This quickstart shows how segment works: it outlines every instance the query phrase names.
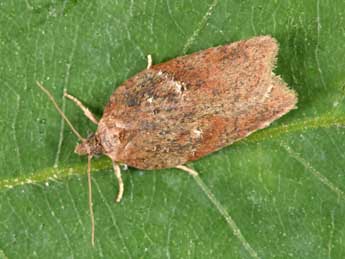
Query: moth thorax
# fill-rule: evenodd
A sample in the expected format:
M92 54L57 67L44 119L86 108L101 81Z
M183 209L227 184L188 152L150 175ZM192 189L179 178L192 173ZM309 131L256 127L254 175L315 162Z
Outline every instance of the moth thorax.
M84 141L76 146L75 151L78 155L98 155L103 153L103 148L98 138L95 134L92 134Z

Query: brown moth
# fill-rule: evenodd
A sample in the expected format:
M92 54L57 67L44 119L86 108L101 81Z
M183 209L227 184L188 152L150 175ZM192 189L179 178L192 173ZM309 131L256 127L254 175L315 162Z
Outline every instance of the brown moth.
M98 125L97 132L84 140L73 127L46 89L39 83L40 88L47 93L60 113L81 141L74 151L80 155L88 155L89 202L92 227L92 244L94 244L94 223L91 196L90 163L92 157L97 154L104 154L113 161L114 170L119 182L119 190L116 202L120 201L124 192L119 163L142 169L178 168L193 174L197 173L183 164L197 159L231 144L268 125L295 107L297 100L296 93L287 87L280 77L271 72L275 65L278 48L276 40L269 36L260 36L226 45L215 47L181 57L156 65L152 65L150 56L147 68L126 81L114 91L104 111L103 117L99 120L74 97L66 93L66 97L74 101L91 121Z

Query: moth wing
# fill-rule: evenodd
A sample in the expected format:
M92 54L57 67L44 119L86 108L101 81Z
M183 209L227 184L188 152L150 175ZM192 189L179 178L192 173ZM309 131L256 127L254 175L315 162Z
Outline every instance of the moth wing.
M259 37L250 40L237 42L232 44L209 49L153 66L151 69L145 70L125 82L113 94L105 110L104 115L100 123L100 128L116 128L116 136L119 140L116 155L112 158L134 167L144 169L167 168L176 166L201 157L215 151L240 139L257 130L265 127L294 107L296 102L296 96L279 77L271 75L278 48L275 40L269 37Z
M269 36L262 36L240 41L231 44L207 49L193 54L176 58L164 63L158 64L152 67L157 71L163 71L173 75L176 81L184 82L189 86L191 90L196 90L204 95L210 94L217 95L221 97L227 97L229 102L231 102L235 111L240 106L245 107L245 103L260 101L271 91L272 84L270 84L272 76L272 71L276 62L276 58L278 51L278 45L276 40Z

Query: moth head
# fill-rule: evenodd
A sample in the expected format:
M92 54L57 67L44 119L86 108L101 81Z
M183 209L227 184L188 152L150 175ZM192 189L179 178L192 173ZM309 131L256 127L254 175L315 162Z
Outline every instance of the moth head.
M91 134L88 138L83 140L81 143L76 146L75 151L78 155L98 155L103 153L103 149L98 138L96 134Z

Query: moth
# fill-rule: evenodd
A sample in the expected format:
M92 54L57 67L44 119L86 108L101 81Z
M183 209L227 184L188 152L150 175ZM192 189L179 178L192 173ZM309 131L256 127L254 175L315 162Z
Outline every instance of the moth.
M124 189L119 163L122 163L135 168L148 170L152 169L177 168L188 172L193 175L198 173L184 165L188 162L198 159L231 144L268 125L295 107L297 102L296 93L287 86L280 77L273 73L278 51L277 41L269 36L260 36L226 45L215 47L177 58L154 66L149 55L147 68L126 81L115 90L104 110L103 117L99 121L77 98L65 92L65 96L76 103L90 120L98 126L97 131L87 138L83 138L72 125L55 101L53 97L41 83L36 83L50 98L61 115L81 142L75 147L75 153L88 156L88 165L89 204L92 229L92 244L94 244L94 219L92 205L91 176L91 160L93 156L103 154L112 160L119 190L115 201L120 202Z

